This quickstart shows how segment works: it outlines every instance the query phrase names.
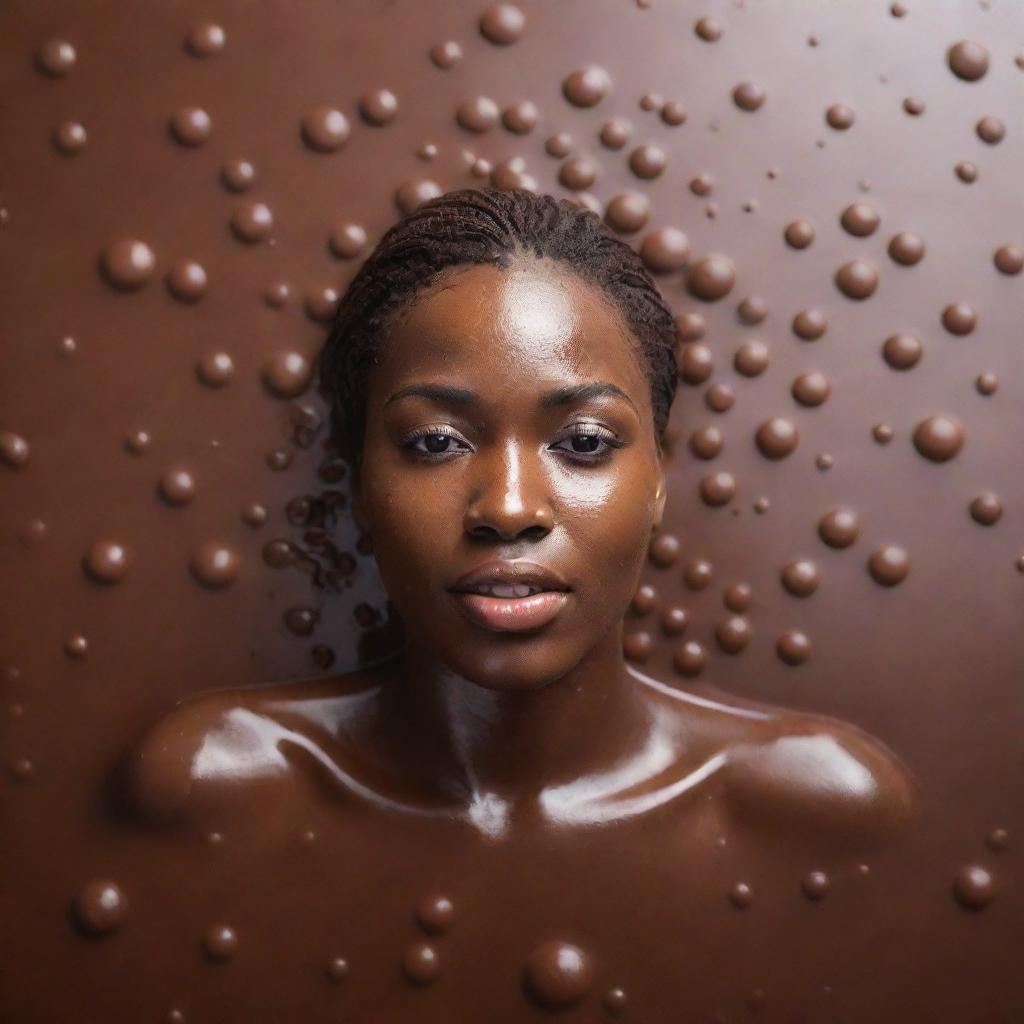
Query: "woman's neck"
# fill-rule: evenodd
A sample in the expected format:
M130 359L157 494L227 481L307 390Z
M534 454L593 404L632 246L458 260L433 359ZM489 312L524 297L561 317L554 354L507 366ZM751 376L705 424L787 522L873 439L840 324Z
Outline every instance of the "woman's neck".
M457 791L470 802L488 798L515 804L535 798L545 789L611 770L642 750L654 725L642 688L623 661L620 623L575 666L558 679L534 690L492 691L469 681L412 645L405 647L395 664L393 679L382 691L379 723L410 770L450 791Z

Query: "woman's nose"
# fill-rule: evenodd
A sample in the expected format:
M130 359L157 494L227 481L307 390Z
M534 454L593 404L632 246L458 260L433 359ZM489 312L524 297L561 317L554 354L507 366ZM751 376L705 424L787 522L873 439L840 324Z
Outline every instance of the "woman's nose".
M539 454L525 457L520 447L513 443L509 443L489 457L481 453L476 456L477 464L472 495L467 505L464 521L466 531L475 536L485 538L496 534L503 539L512 540L527 532L542 536L554 528L549 477L541 463Z

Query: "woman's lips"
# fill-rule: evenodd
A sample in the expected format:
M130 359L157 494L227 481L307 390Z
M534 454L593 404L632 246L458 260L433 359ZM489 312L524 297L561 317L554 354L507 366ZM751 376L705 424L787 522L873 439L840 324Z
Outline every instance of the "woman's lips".
M505 632L525 631L535 629L554 619L568 601L568 593L564 591L543 591L526 597L496 597L476 593L452 592L453 597L462 611L471 622L486 629Z

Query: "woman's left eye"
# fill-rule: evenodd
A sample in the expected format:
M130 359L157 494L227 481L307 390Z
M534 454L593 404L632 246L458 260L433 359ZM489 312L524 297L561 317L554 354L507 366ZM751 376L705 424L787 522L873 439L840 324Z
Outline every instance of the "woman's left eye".
M555 449L565 451L572 455L583 457L585 461L594 461L608 455L611 450L622 447L624 443L609 431L591 429L585 430L581 429L574 432L568 437L563 440L574 446L570 449Z

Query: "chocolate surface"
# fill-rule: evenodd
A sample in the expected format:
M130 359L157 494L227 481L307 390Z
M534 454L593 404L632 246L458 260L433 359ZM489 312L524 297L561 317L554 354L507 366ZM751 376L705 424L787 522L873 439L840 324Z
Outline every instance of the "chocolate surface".
M244 5L9 4L0 15L2 117L0 467L4 564L0 748L4 769L0 1019L26 1021L595 1019L1001 1021L1024 1014L1020 969L1020 617L1024 571L1018 346L1024 213L1019 187L1023 17L1014 6L645 4ZM349 473L325 443L324 407L311 390L326 324L354 268L396 216L432 196L479 182L577 196L638 248L678 315L680 386L671 418L666 505L622 630L632 696L670 725L646 735L676 750L669 769L593 801L563 789L559 803L471 802L418 771L431 733L393 697L404 681L373 550L352 518ZM579 709L581 756L596 725L592 702Z

